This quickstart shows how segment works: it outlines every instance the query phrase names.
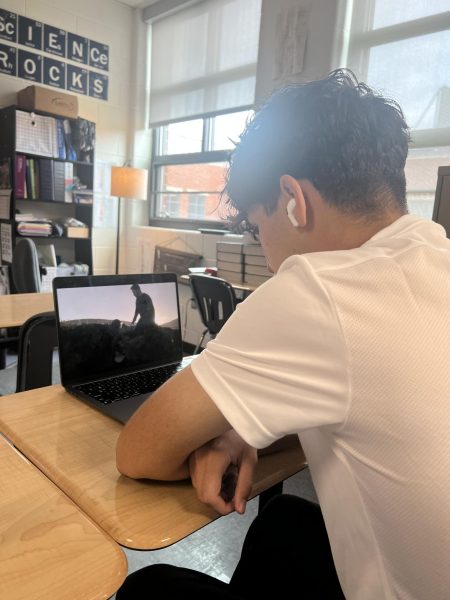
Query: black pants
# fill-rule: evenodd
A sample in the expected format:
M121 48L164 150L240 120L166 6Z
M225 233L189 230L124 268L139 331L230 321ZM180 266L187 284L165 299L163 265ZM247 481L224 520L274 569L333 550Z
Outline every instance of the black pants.
M148 566L130 575L117 593L116 600L148 600L152 598L183 598L188 595L199 600L216 598L227 600L262 599L274 594L274 600L278 597L292 597L308 600L345 600L336 573L325 527L319 506L296 496L281 495L272 499L255 519L247 532L240 560L229 584L202 573L188 569L161 564Z

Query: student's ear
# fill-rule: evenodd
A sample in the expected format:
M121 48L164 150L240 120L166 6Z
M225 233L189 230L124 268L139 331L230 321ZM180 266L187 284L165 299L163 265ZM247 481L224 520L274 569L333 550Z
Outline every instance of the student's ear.
M300 182L290 175L284 174L280 178L281 201L285 203L286 213L288 219L294 227L305 227L307 223L307 210L305 197Z

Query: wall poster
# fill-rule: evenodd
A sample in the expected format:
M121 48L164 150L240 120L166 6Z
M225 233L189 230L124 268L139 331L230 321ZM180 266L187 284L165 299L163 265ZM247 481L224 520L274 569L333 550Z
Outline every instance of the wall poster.
M0 9L0 39L9 43L0 43L0 73L16 77L89 96L101 100L108 100L109 46L107 45L12 12L5 9Z

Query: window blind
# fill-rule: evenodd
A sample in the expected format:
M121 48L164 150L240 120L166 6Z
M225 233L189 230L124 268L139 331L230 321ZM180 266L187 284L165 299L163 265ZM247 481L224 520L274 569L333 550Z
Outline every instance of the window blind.
M254 103L255 83L261 9L261 0L204 0L160 19L151 24L151 70L150 121L153 126L173 121L250 106Z

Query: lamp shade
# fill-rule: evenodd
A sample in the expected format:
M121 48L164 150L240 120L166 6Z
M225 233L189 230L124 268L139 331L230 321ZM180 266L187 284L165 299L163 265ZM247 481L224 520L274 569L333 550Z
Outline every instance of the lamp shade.
M147 199L147 192L148 172L146 169L142 169L127 166L123 167L112 167L111 172L111 195L114 196L132 199L145 200Z

